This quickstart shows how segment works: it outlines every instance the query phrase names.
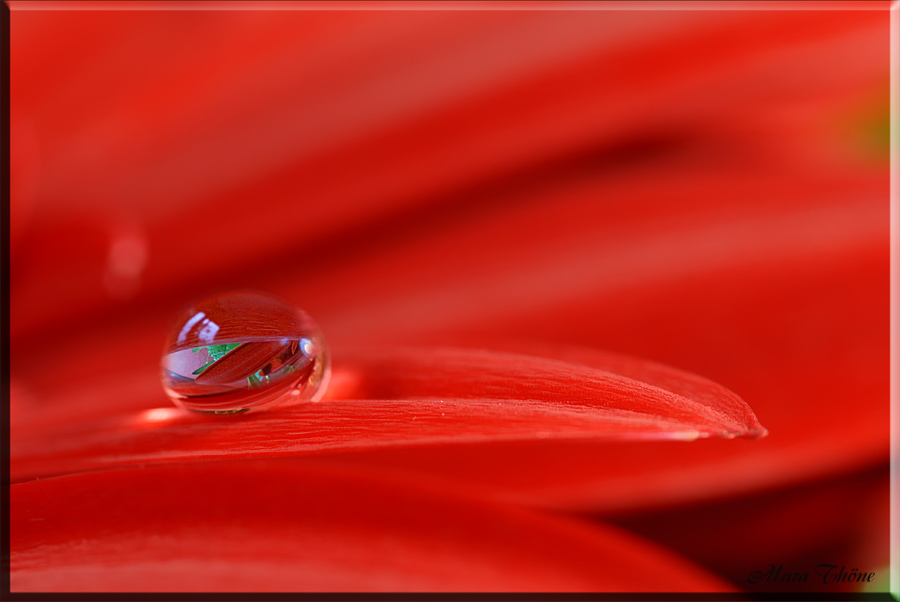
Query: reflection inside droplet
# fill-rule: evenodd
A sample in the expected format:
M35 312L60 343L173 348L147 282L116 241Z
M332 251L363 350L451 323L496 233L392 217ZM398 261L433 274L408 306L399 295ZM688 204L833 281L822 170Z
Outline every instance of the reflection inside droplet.
M175 324L169 334L162 361L163 388L176 404L191 410L218 413L240 413L272 406L285 401L317 401L323 394L330 374L328 354L318 327L306 313L268 295L250 292L238 292L214 296L194 305Z

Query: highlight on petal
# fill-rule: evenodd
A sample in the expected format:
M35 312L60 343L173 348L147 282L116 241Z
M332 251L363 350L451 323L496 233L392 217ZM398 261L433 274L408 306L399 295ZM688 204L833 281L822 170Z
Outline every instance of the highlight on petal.
M604 525L536 513L464 497L445 489L413 488L410 484L299 461L256 461L199 463L74 475L13 486L11 491L10 582L12 592L43 591L610 591L615 592L732 591L734 587L651 543Z
M520 354L467 349L435 348L385 348L335 356L334 384L322 402L302 404L254 416L212 417L187 413L161 417L160 410L116 412L89 419L38 422L18 429L13 435L11 472L15 481L81 471L153 462L173 462L189 459L302 454L403 446L449 446L482 442L519 441L545 447L552 440L618 441L623 440L691 440L703 437L762 437L766 432L749 407L731 391L700 377L638 359L601 354L611 369Z

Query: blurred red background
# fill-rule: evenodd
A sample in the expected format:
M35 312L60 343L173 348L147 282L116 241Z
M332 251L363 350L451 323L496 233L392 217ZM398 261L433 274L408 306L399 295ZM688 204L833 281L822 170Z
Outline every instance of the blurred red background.
M514 576L576 544L600 566L620 549L669 567L656 582L632 567L625 582L558 573L522 582L522 589L635 591L709 589L844 591L860 584L748 582L748 574L772 565L803 572L823 563L879 573L881 591L887 588L890 337L889 3L739 5L499 5L229 5L11 2L11 405L13 589L152 589L163 572L180 588L413 589L516 589ZM243 447L232 424L222 420L186 421L162 410L152 433L137 417L170 405L158 383L159 352L171 317L191 299L238 287L275 292L315 316L332 348L337 382L353 356L394 345L519 350L557 359L601 349L667 364L717 382L743 397L770 433L764 440L610 441L583 436L466 439L448 425L446 436L400 444L356 444L350 435L377 405L374 391L353 390L360 416L324 422L317 450L262 437ZM273 562L232 583L195 558L239 562L201 543L229 524L229 513L208 522L197 508L195 533L156 517L152 531L185 538L172 566L148 568L115 538L129 532L144 548L155 540L140 524L103 522L112 504L144 515L170 505L160 471L188 484L215 447L209 471L234 470L245 499L281 471L299 480L273 503L325 503L343 490L384 502L436 495L434 523L374 514L335 540L365 547L386 524L426 541L443 541L433 524L456 525L461 531L514 514L546 541L543 551L497 561L507 571L454 581L439 571L423 581L420 567L376 571L373 556L353 557L363 577L322 569L333 581L291 576L305 556L271 542L266 526L247 527L232 539ZM449 563L464 577L478 553L503 555L504 530L484 549L415 552L423 565ZM52 537L28 529L15 504L39 506L43 518L65 526ZM67 571L85 534L93 532L96 573ZM81 515L60 499L97 486L104 496ZM630 543L571 543L567 537L605 537L595 529L621 529ZM289 429L298 412L274 413L270 420ZM540 521L567 520L565 537ZM246 470L252 457L283 463ZM201 486L182 495L210 504ZM486 502L501 518L470 508Z

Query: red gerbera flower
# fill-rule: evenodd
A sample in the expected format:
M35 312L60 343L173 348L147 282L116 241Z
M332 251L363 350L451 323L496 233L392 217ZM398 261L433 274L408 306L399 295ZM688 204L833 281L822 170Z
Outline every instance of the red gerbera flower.
M348 10L327 4L199 5L189 3L10 4L11 116L11 591L854 591L887 589L889 427L890 209L887 161L888 5L862 2L842 10L747 10L711 4L704 10L644 10L645 5L361 5ZM332 351L333 377L324 399L245 415L209 416L172 407L159 385L159 358L171 317L190 300L239 287L267 290L303 308L317 320ZM265 363L284 349L261 351Z

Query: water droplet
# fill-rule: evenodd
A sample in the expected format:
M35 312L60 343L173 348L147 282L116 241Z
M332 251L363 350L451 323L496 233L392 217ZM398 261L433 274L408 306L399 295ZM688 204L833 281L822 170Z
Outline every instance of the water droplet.
M321 332L310 316L303 311L267 294L248 291L241 291L216 295L194 304L179 317L168 334L163 353L161 372L163 388L175 404L191 410L214 413L239 413L266 408L285 402L318 401L323 395L330 376L330 360Z

